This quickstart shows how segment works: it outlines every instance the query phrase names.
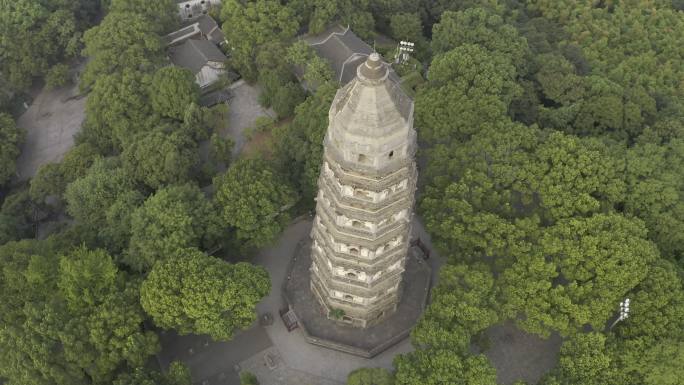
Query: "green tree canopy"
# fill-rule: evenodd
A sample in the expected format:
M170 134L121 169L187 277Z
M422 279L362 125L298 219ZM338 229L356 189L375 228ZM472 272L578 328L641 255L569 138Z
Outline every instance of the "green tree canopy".
M420 350L406 354L397 356L394 361L396 370L395 385L437 385L446 384L483 385L496 385L496 372L484 355L470 356L464 358L450 350L434 349Z
M94 228L104 227L106 220L106 211L116 200L119 195L126 191L131 191L133 187L130 179L119 166L117 159L110 158L96 160L83 177L76 180L67 186L64 196L67 204L67 213L80 222Z
M129 144L136 133L149 131L156 119L152 114L147 91L148 85L151 80L149 76L133 69L125 69L120 73L104 74L98 78L93 87L86 102L86 118L84 130L89 142L96 146L103 153L111 153L113 149L123 149Z
M555 369L555 373L544 381L543 384L554 385L573 385L577 384L590 385L602 385L610 383L615 383L611 380L614 375L611 366L611 358L605 347L606 341L605 336L599 333L593 332L585 334L581 333L564 342L561 348L558 367Z
M77 384L109 384L118 372L143 365L159 348L156 335L142 330L143 313L139 303L138 281L117 270L111 257L103 251L94 251L81 247L57 258L63 246L51 241L33 241L4 245L0 253L4 267L3 276L12 278L2 281L3 327L0 331L0 372L2 376L19 383L48 384L64 383Z
M139 281L124 276L117 269L109 255L102 251L89 251L82 247L60 260L58 285L72 316L63 327L73 336L67 340L62 341L67 358L76 361L97 382L111 379L114 373L124 361L132 367L142 366L149 356L157 352L159 348L157 337L153 332L141 330L144 316L138 300L139 296Z
M642 222L636 219L629 219L617 214L597 214L588 218L575 218L563 220L545 230L540 241L540 249L518 255L514 265L503 272L500 280L502 296L505 298L503 308L511 318L520 313L526 316L517 322L529 331L547 334L550 328L565 334L570 334L581 329L588 324L595 330L603 330L609 318L613 316L620 301L646 277L649 265L659 258L656 246L646 239L646 230Z
M521 37L516 29L505 22L502 16L488 8L474 7L457 12L449 11L443 13L438 24L434 24L432 36L432 48L435 53L444 53L462 45L471 44L476 44L489 51L506 57L518 69L525 67L525 58L528 53L528 48L525 39Z
M212 132L217 132L218 128L224 126L229 109L227 105L223 104L212 107L213 108L202 107L195 103L192 103L186 107L184 114L183 121L180 128L183 133L197 142L208 139Z
M255 66L255 61L258 48L268 42L285 41L294 37L299 25L297 17L288 7L281 5L279 1L273 0L258 0L246 3L235 0L223 1L221 15L225 23L223 30L226 34L226 38L232 42L232 63L245 78L252 81L256 80L257 74Z
M543 219L552 220L597 212L610 208L612 203L620 202L624 195L624 163L612 156L601 142L596 140L581 140L576 137L554 132L536 148L534 160L524 165L523 179L527 179L530 189L538 197Z
M167 329L174 328L181 334L207 334L216 340L229 340L237 329L248 328L256 319L254 308L257 302L270 291L270 282L267 272L262 268L246 263L229 264L213 257L208 256L196 249L178 250L175 255L156 263L143 284L141 290L141 303L146 312L150 315L157 326Z
M684 373L684 367L680 364L684 358L684 340L663 339L656 342L646 340L642 338L623 341L617 341L611 350L617 379L613 382L622 385L674 385L679 384Z
M252 373L247 371L242 371L240 374L240 385L259 385L259 382L255 374Z
M219 176L214 180L215 192L215 199L225 222L236 229L237 238L242 241L254 246L264 246L273 240L282 230L289 219L288 209L295 203L295 196L287 181L275 172L265 161L257 159L243 159L234 163L224 175Z
M671 262L663 259L657 261L650 267L646 276L626 297L630 298L630 306L631 310L630 317L616 326L616 333L623 338L639 338L657 339L666 338L684 340L684 283L681 269Z
M0 14L0 60L3 64L0 68L0 76L7 80L12 87L17 90L22 90L29 87L34 77L46 74L52 65L65 59L76 55L79 48L80 33L74 13L68 2L50 1L17 0L3 3L3 10Z
M274 141L274 155L282 172L297 188L302 203L307 207L313 206L314 198L317 192L317 182L322 161L323 147L323 141L328 125L328 111L336 90L335 86L331 84L325 84L318 88L314 95L310 96L296 108L294 118L290 124L275 127L273 131Z
M120 73L127 69L137 72L151 70L162 61L163 49L156 25L149 20L144 14L128 11L122 12L110 12L99 25L85 32L84 37L85 47L82 53L90 59L81 78L81 89L92 86L100 77ZM124 3L123 1L119 1L114 4Z
M416 125L421 127L420 134L422 140L431 144L438 143L449 143L455 140L464 140L477 131L481 125L500 121L505 115L509 104L513 97L521 91L514 81L515 70L507 57L497 52L490 52L476 45L463 45L441 55L436 56L431 67L428 86L421 89L416 98L415 104L416 114Z
M118 13L133 13L144 16L159 35L168 31L178 25L178 6L176 1L172 0L160 0L152 2L144 0L109 0L109 14Z
M367 0L306 0L306 11L308 11L309 27L309 32L315 34L322 32L327 28L337 22L343 25L349 25L354 32L363 38L367 39L372 37L374 33L374 19L370 9L371 1Z
M150 132L142 133L136 136L122 154L123 166L129 176L155 190L167 184L180 184L185 182L189 179L191 170L199 164L199 156L196 143L186 136L177 132L168 133L161 129L157 129Z
M179 361L173 361L169 366L167 373L163 373L143 367L136 368L128 373L122 373L114 380L113 385L192 385L190 372L189 368L184 364Z
M198 247L202 246L207 249L212 248L221 235L221 227L217 211L196 185L187 184L178 186L172 186L161 189L147 199L144 204L133 212L131 220L131 234L130 247L125 257L125 262L136 270L141 271L150 270L156 261L166 259L174 255L180 250L191 247Z
M677 260L684 266L684 201L681 194L684 189L684 176L679 171L684 165L684 143L679 135L666 143L661 143L662 139L650 140L638 144L628 149L626 157L626 181L627 189L625 201L625 211L644 220L649 230L649 236L658 246L663 256ZM681 122L663 122L646 131L651 132L659 129L677 131L684 128Z
M415 12L413 13L398 13L391 15L389 24L391 35L395 40L399 41L403 40L413 42L415 45L417 54L419 58L426 58L430 49L428 41L424 36L422 22L421 18L419 13Z
M347 385L394 385L394 377L390 372L383 368L363 368L352 371L348 376L347 381Z
M188 107L191 103L197 103L199 98L199 87L195 82L194 76L190 70L183 68L172 66L167 66L156 71L151 81L149 94L152 107L155 112L165 117L171 118L179 121L183 120L185 114Z
M577 63L584 61L589 76L584 79L587 92L583 100L574 106L564 106L552 112L558 120L566 122L564 129L585 135L600 135L608 132L612 135L622 139L632 139L640 134L644 126L660 119L682 114L682 88L680 84L683 68L672 64L682 60L684 52L677 43L684 35L684 23L678 11L671 6L670 2L662 2L655 4L618 2L605 7L587 3L580 4L568 1L564 1L552 6L549 2L536 1L529 4L529 11L537 14L550 22L559 24L563 31L559 44L568 60ZM565 49L576 46L573 53Z
M291 73L291 69L284 66L280 66L276 68L262 68L259 77L259 83L262 87L262 91L259 96L259 102L265 107L271 107L281 119L292 115L296 106L303 101L305 96L304 91Z
M20 153L20 146L23 142L25 134L23 130L17 127L13 119L10 115L0 112L0 185L5 183L11 176L15 174L16 166L16 159Z
M523 192L527 191L527 186L519 170L530 161L532 151L540 141L538 129L503 120L495 124L487 124L465 144L439 145L426 150L430 160L423 174L431 182L426 186L420 207L426 226L432 234L436 245L448 256L464 260L496 256L500 258L509 256L512 247L525 247L519 240L525 238L523 231L531 231L538 225L534 216L524 221L514 219L529 214L530 208L523 203Z
M0 211L0 245L4 244L7 242L32 237L35 233L34 225L36 208L32 201L27 191L23 190L9 195L3 201Z
M439 283L431 293L432 301L420 322L412 332L412 340L416 346L451 349L461 352L467 352L470 346L471 337L497 322L499 318L494 279L486 266L476 265L471 267L464 265L446 265L440 270Z

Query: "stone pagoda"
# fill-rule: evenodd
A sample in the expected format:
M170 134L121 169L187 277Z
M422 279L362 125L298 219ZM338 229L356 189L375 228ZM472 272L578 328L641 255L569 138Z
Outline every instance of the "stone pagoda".
M356 77L337 92L329 112L329 124L324 143L324 153L320 176L315 218L311 235L312 239L311 290L330 318L363 328L376 324L396 310L402 294L402 276L406 262L417 174L414 158L416 146L416 135L413 125L413 102L400 88L396 75L377 53L371 53L365 63L358 66Z

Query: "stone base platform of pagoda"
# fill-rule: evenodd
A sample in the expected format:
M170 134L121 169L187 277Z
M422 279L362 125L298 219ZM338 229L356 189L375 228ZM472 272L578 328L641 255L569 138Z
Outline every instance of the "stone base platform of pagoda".
M326 317L326 312L310 289L311 240L307 237L298 244L287 271L287 275L283 285L283 296L288 306L296 315L299 328L309 343L367 358L373 357L406 338L419 319L425 308L430 288L431 269L418 250L410 248L404 274L402 294L397 310L379 323L367 328L354 327L340 321L336 321Z

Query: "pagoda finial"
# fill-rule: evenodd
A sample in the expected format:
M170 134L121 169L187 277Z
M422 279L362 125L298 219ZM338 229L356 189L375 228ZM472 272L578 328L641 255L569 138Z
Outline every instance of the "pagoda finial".
M376 52L372 52L368 57L364 64L360 65L358 70L358 74L360 78L370 80L377 80L381 79L387 75L388 70L384 64L380 55Z

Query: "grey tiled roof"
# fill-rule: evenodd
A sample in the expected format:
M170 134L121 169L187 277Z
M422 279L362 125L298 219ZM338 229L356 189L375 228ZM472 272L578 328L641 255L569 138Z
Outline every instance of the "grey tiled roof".
M162 38L165 45L178 44L188 39L197 37L198 35L202 35L216 44L222 44L225 40L225 36L214 19L207 15L202 15L196 19L196 21L182 28L167 35Z
M205 64L210 61L220 62L224 62L228 59L212 42L205 40L198 40L190 39L179 45L170 49L170 57L171 61L174 65L190 69L194 74L198 73Z
M201 15L197 20L198 25L200 30L208 39L212 41L216 44L222 44L225 40L225 35L219 27L216 21L211 17L207 15Z
M336 75L336 79L343 85L348 83L356 77L356 68L365 61L369 54L373 52L372 47L353 33L349 27L346 28L336 25L319 34L302 38L313 48L314 48L318 55L328 60ZM391 80L395 81L399 80L398 76L392 70L390 76Z
M186 39L196 35L200 32L197 27L196 23L184 27L167 35L161 38L165 46L166 45L183 41L178 39Z

